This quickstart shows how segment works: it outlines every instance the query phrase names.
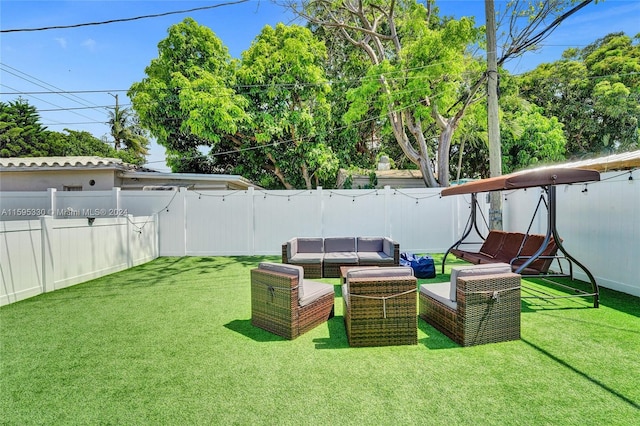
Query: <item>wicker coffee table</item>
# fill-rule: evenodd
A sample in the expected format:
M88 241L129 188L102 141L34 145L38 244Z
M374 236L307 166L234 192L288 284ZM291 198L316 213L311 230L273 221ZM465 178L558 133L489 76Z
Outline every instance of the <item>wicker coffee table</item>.
M340 280L341 284L342 284L346 283L346 279L347 275L350 270L359 269L363 269L378 268L378 266L365 266L352 265L348 266L340 266Z

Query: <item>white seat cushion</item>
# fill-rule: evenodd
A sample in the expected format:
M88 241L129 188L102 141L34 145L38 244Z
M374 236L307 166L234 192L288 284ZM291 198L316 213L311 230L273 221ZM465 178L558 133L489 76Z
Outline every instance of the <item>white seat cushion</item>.
M440 302L453 310L457 310L457 302L453 301L449 298L450 286L451 286L449 282L444 283L428 284L424 284L420 286L420 293Z
M299 302L300 306L305 306L328 294L334 295L334 286L330 284L309 280L304 280L301 286L303 290L304 297L299 297Z
M393 264L394 258L388 255L383 252L358 252L357 254L360 261L382 263L388 263Z
M334 263L347 264L358 264L358 255L354 252L328 252L324 254L323 261L326 263L331 263L336 264Z
M349 305L349 298L348 287L346 283L341 286L342 294L343 299L347 306Z
M287 260L292 263L301 263L305 264L316 263L321 263L323 257L323 253L298 253L292 257Z

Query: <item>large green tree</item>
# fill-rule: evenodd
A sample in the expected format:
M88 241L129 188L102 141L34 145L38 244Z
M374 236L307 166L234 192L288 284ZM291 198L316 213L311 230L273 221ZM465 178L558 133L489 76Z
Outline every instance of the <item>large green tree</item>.
M49 147L46 142L46 130L40 123L40 118L36 108L23 99L19 99L5 103L0 101L0 157L30 157L45 156L49 155Z
M527 99L543 108L545 116L556 117L564 126L568 154L572 156L580 156L588 153L624 151L638 147L639 139L638 124L640 117L640 46L629 37L621 33L615 33L598 40L583 49L568 49L561 60L551 63L542 64L532 71L522 76L520 83L521 93Z
M168 161L174 171L239 173L266 187L309 188L320 185L334 185L339 161L326 141L330 110L327 94L330 88L323 69L326 58L325 46L316 40L308 29L298 26L265 27L247 51L243 52L242 61L232 60L226 48L210 29L199 25L190 18L169 28L169 36L159 43L159 55L146 69L147 77L130 88L129 95L142 123L169 152Z
M363 51L342 38L336 37L321 26L311 24L309 27L317 38L323 42L327 50L327 56L324 66L326 75L331 85L331 91L326 95L331 107L331 114L327 142L339 160L341 167L352 168L369 168L373 166L379 153L388 149L388 142L392 142L399 160L406 158L389 133L384 131L384 119L372 106L361 120L347 124L343 120L344 115L349 109L350 103L347 97L347 91L358 85L368 69L367 63L368 59Z
M237 73L237 80L241 92L249 101L247 110L251 117L250 133L254 142L260 147L256 154L264 158L263 165L276 176L282 186L289 189L300 187L309 189L327 182L334 183L338 167L338 161L332 150L325 142L330 113L329 103L326 96L330 90L323 67L326 56L325 45L314 38L310 30L296 25L288 26L279 23L275 28L266 26L242 57L242 64Z
M542 164L563 161L566 153L566 142L562 125L557 118L545 116L543 109L519 96L518 78L510 75L506 70L501 70L500 75L501 88L500 105L500 128L502 151L501 172L506 173ZM489 176L489 162L487 127L487 110L483 104L479 103L472 106L462 121L459 131L455 136L452 148L452 158L458 159L451 168L452 175L458 178L483 178Z
M191 18L187 17L184 21L169 28L167 37L158 43L158 55L145 70L147 77L131 86L128 94L143 126L155 137L160 145L166 147L168 164L174 172L212 172L215 168L201 151L214 147L225 135L237 133L240 126L249 118L245 110L248 101L234 90L237 65L222 42L210 29L200 25Z
M367 118L373 106L379 115L384 117L397 143L406 157L420 169L427 186L449 185L449 152L453 135L469 105L478 100L476 95L481 87L481 83L470 86L468 81L478 77L477 63L467 53L467 47L479 40L481 33L470 19L440 21L431 11L432 2L423 5L413 1L363 1L335 2L310 0L302 2L291 2L290 7L313 24L322 27L334 36L342 38L363 51L368 59L368 72L359 85L349 92L350 107L345 119L352 124Z
M133 111L128 108L121 108L118 103L118 96L116 95L116 103L114 109L109 111L110 118L108 123L110 127L110 133L113 140L115 150L119 151L124 149L130 153L136 163L143 164L148 151L149 139L146 132L139 126L137 117Z
M97 156L111 158L119 158L126 162L133 164L141 164L145 161L130 149L117 150L105 142L85 131L77 131L66 129L62 132L50 131L40 124L40 118L35 107L29 104L26 100L18 99L18 100L6 103L0 102L0 157L82 156Z

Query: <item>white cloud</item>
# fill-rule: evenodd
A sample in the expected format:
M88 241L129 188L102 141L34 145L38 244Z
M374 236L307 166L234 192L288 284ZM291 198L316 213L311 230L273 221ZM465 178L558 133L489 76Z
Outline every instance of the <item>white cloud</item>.
M88 38L90 39L86 39L82 44L82 46L87 48L88 50L93 51L94 51L97 44L95 40Z
M66 49L67 45L67 40L64 38L55 38L55 41L64 49Z

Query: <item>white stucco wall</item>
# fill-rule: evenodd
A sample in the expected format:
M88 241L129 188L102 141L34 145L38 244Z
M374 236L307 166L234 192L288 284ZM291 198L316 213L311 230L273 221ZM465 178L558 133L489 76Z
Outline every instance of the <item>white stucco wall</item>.
M83 191L94 190L111 190L116 184L115 169L66 170L58 169L52 170L24 171L0 171L0 191L45 191L49 188L55 188L59 191L63 191L65 186L81 186Z

